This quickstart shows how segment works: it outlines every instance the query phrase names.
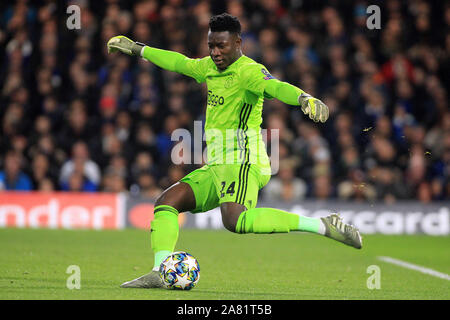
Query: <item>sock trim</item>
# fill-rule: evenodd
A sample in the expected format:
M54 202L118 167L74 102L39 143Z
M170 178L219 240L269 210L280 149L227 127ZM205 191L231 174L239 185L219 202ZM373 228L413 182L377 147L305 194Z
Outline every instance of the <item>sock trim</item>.
M243 211L240 215L238 219L238 223L236 225L236 231L239 233L245 233L245 227L246 215L247 211Z
M178 217L179 213L178 210L171 206L167 205L159 205L154 208L154 214L161 211L167 211L176 214Z

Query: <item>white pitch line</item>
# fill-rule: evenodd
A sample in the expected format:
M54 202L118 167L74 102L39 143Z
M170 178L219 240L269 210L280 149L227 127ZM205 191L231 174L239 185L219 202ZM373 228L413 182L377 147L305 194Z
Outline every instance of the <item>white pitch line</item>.
M450 281L450 275L443 273L437 271L432 269L420 266L407 262L393 258L384 256L379 256L378 259L385 262L390 263L409 269L421 272L422 273L437 277L446 280Z

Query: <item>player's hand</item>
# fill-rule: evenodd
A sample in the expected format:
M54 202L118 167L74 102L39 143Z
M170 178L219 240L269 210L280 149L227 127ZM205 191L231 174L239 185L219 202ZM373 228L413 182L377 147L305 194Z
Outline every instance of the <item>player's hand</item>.
M140 43L132 41L132 40L124 36L119 35L121 36L116 36L111 38L107 43L108 53L116 52L119 51L126 54L133 56L139 56L144 45Z
M302 93L299 97L299 102L301 106L302 112L315 122L319 122L325 123L329 116L329 110L327 106L320 100L313 97L306 93Z

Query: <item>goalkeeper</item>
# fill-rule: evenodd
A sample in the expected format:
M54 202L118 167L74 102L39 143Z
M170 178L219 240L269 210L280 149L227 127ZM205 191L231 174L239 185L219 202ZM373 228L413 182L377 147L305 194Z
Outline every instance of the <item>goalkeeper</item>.
M321 101L311 96L297 87L274 78L263 65L242 54L241 25L237 18L225 13L211 17L209 24L208 43L210 56L199 59L190 59L179 53L150 47L121 36L112 37L107 44L108 52L120 52L133 56L141 57L164 69L192 77L199 83L207 82L208 94L205 127L205 133L208 152L208 164L190 173L162 193L155 203L154 218L151 224L151 245L154 255L154 267L151 272L133 280L123 283L120 287L145 288L153 288L162 286L158 273L159 265L165 257L174 251L179 232L178 213L188 211L193 213L204 212L220 206L223 224L227 230L238 233L283 233L291 231L305 231L323 235L359 249L362 245L359 231L353 227L344 223L338 214L334 214L321 218L312 218L272 208L256 208L259 190L267 184L271 174L269 158L263 144L260 127L262 120L262 108L264 98L276 98L287 104L300 107L303 113L315 122L325 122L329 115L328 107ZM235 133L230 136L230 131Z

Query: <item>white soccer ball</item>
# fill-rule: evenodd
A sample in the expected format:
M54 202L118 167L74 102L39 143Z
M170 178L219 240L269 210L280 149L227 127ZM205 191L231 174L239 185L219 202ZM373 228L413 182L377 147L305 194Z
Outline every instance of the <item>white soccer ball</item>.
M160 266L159 273L161 279L164 285L167 289L173 289L190 290L198 283L200 276L200 268L196 259L191 255L186 252L179 251L181 252L174 252L164 259Z

